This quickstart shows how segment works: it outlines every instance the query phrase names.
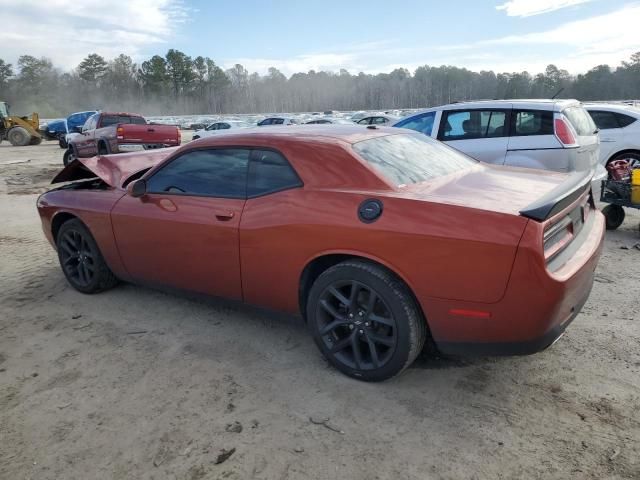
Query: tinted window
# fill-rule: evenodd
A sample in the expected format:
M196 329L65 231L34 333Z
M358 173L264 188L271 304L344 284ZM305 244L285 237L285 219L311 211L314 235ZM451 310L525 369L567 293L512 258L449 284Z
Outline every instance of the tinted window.
M357 122L358 124L362 124L364 125L369 124L369 123L371 119L370 117L367 117L362 119Z
M216 123L214 123L205 128L205 130L210 131L219 129L218 128L218 124Z
M272 124L279 125L283 124L284 123L284 119L280 118L275 118L277 119L273 119Z
M249 166L249 174L247 190L248 196L256 196L295 187L302 185L299 178L293 169L282 155L276 152L267 150L254 150L251 155L251 160Z
M375 117L372 123L375 124L384 124L388 122L388 120L384 117Z
M562 112L568 119L573 126L579 136L587 136L595 134L596 127L591 117L583 107L568 107Z
M435 118L436 112L428 112L411 117L400 122L395 125L397 127L406 128L414 130L423 133L427 135L431 135Z
M631 116L619 113L615 113L616 118L621 128L623 128L634 123L637 119Z
M614 113L605 111L588 111L591 117L597 127L602 130L609 129L620 128L618 122Z
M513 110L512 115L512 136L543 135L554 135L554 127L553 112L540 110Z
M272 119L268 118L269 119L265 119L259 122L258 125L259 126L271 125L272 123Z
M105 127L118 124L146 124L144 118L135 116L130 116L108 115L103 115L101 122L101 126Z
M83 126L83 131L95 129L98 116L98 114L95 114L87 119L87 120Z
M217 149L213 150L200 150L189 152L175 159L152 176L148 181L148 191L158 193L169 192L232 198L245 198L249 155L249 150L243 149Z
M488 111L473 110L471 111L458 111L444 112L443 129L439 137L443 140L459 140L507 136L505 127L506 117L505 111Z
M229 124L225 123L220 123L218 127L218 129L222 130L223 129L229 129L232 127Z
M416 183L431 179L469 168L478 163L474 160L465 156L429 137L419 134L400 134L374 138L353 144L354 150L368 163L392 183L399 186L406 184Z

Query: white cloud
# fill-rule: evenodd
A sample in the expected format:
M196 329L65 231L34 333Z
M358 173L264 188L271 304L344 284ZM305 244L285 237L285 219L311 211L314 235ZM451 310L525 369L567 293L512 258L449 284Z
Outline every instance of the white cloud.
M497 10L504 10L508 16L527 17L546 13L558 10L564 8L585 3L592 0L510 0L496 7Z
M102 0L20 0L0 0L0 9L2 16L0 31L0 42L3 46L1 58L14 63L19 55L26 54L50 57L54 64L66 70L74 67L89 53L96 53L111 58L121 53L136 57L141 56L148 47L165 43L176 33L176 29L187 20L189 11L180 0L126 0L115 3Z

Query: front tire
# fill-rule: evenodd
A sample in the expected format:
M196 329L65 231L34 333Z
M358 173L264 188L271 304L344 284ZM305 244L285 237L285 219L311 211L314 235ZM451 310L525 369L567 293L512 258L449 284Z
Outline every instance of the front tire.
M116 285L118 281L107 265L93 237L87 227L79 219L73 219L66 222L61 226L56 239L56 246L61 267L68 282L77 290L83 293L97 293L109 289Z
M22 127L17 126L10 129L6 137L13 146L26 146L30 143L32 138L30 134L26 129Z
M413 362L423 348L427 334L426 321L407 287L386 269L373 263L357 260L350 260L338 264L328 269L317 278L310 290L307 305L307 320L314 340L329 363L348 376L365 381L383 381L399 374Z

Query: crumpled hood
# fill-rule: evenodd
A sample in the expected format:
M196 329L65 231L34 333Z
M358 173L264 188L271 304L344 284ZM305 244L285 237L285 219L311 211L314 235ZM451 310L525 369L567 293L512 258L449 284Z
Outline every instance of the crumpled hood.
M410 185L403 189L402 195L411 198L465 206L490 211L519 215L522 210L548 196L557 190L561 190L570 175L563 173L521 168L486 165L475 165L471 170L425 182L418 184Z
M180 147L172 147L139 152L95 156L88 158L78 158L68 165L52 180L52 184L89 178L98 177L111 187L121 188L124 181L132 175L142 170L150 168L161 162Z

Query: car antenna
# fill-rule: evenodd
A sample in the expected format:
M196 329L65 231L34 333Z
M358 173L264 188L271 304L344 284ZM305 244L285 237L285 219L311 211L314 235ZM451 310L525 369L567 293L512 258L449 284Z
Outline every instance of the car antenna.
M559 88L561 89L557 91L559 92L555 92L557 93L551 97L551 99L555 99L558 95L564 91L564 87L561 87L563 88Z

